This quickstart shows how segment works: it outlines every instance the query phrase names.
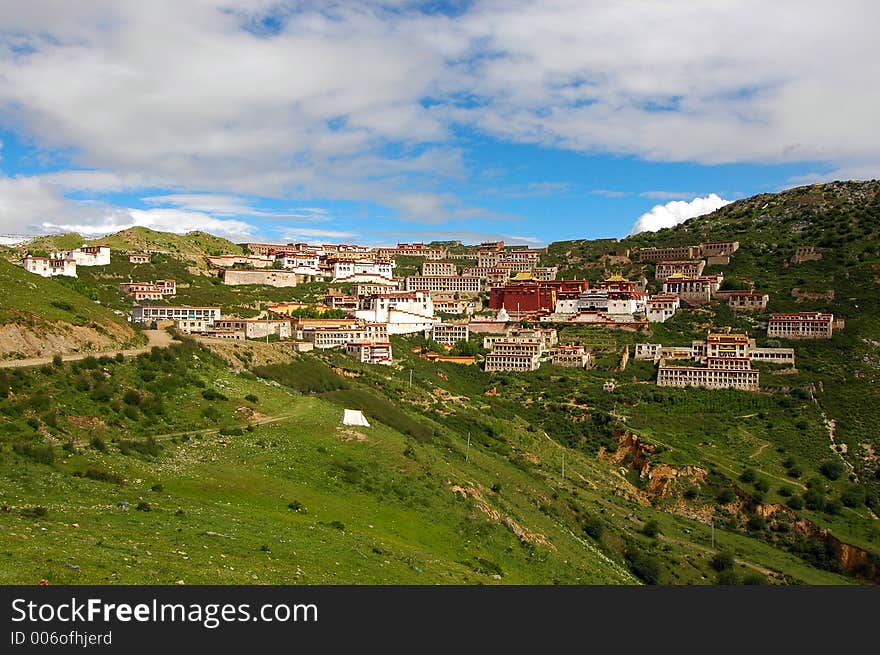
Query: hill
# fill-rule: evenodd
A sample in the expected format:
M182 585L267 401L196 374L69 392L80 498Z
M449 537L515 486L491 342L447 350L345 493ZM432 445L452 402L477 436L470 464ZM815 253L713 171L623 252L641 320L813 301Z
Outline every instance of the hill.
M83 351L100 351L140 344L143 340L124 319L102 305L95 303L56 279L47 279L30 273L0 258L0 359L21 358L35 356L50 356L58 352Z
M531 373L486 373L476 366L427 362L418 355L428 345L421 336L392 337L395 365L383 368L355 362L340 351L294 354L283 343L182 341L173 348L119 361L109 358L0 373L0 490L9 510L0 514L0 550L9 561L3 582L224 582L483 583L838 584L879 582L880 331L877 183L836 183L747 199L672 229L617 240L559 242L549 246L541 263L560 266L564 276L644 275L656 290L653 265L632 260L635 248L736 238L741 244L728 265L708 268L730 279L748 278L772 295L768 312L736 316L724 304L708 305L635 333L585 325L561 325L560 341L593 347L596 367L580 370L545 365ZM761 393L656 387L653 364L622 357L641 341L683 346L712 328L745 329L764 346L767 313L797 308L831 310L846 323L827 341L780 342L797 350L797 369L761 364ZM321 285L282 290L254 287L232 292L189 270L184 259L168 254L136 267L121 261L69 281L44 280L71 293L117 303L119 277L180 277L187 299L208 298L241 307L274 291L318 295ZM366 430L338 426L343 408L361 408L373 425ZM815 245L823 258L793 262L798 245Z

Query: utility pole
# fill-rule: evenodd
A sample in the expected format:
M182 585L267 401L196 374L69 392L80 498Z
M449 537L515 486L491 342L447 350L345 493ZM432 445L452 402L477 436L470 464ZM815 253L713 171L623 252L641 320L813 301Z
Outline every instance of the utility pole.
M714 520L710 520L711 530L711 541L712 547L714 550L715 546L715 535L714 524Z
M409 388L413 387L412 386L412 377L413 373L412 369L410 369L409 374Z
M562 454L562 470L561 468L562 479L566 478L565 477L565 460L564 451Z
M467 438L466 459L466 464L469 460L469 456L470 440L470 434L469 432Z

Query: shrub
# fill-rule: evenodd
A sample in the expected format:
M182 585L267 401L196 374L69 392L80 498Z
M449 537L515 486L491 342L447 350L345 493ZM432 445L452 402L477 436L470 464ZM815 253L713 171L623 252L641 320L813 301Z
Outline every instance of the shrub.
M757 572L754 571L747 573L743 576L742 583L744 585L763 585L767 584L767 580L765 576Z
M803 471L800 466L795 464L788 469L787 474L790 477L795 478L799 478L803 475Z
M657 584L660 578L661 568L659 562L653 557L639 550L629 549L624 554L631 572L637 577L647 584Z
M294 511L304 513L307 511L304 505L298 500L294 500L288 504L288 508Z
M764 493L769 492L770 486L767 480L763 478L758 478L754 483L754 488L759 492Z
M165 489L164 488L162 484L155 484L151 486L151 491L156 492L161 492Z
M823 493L816 489L810 489L805 493L803 498L806 508L810 510L819 511L825 509L826 501Z
M63 364L63 360L61 355L59 354L55 354L52 359L52 363L57 369L57 367L61 367Z
M124 362L124 356L121 352L117 352L114 358L116 362L120 363Z
M766 528L766 522L764 518L758 515L754 515L749 518L747 522L747 526L748 530L753 531L760 531Z
M830 515L839 515L843 509L843 505L841 501L836 499L833 499L826 501L823 508L826 513Z
M867 494L863 488L857 485L849 485L841 495L841 502L846 506L852 508L858 507L865 504Z
M719 572L717 576L717 584L722 585L735 585L739 584L739 579L735 571L731 569L726 569Z
M228 398L223 394L218 392L213 389L208 388L202 391L202 397L206 400L210 401L219 400L227 400Z
M724 505L733 502L736 496L733 490L729 488L723 488L716 496L716 501L720 504Z
M641 530L642 534L652 538L655 538L660 532L658 523L654 520L650 520L645 523Z
M734 565L734 559L732 554L728 551L722 551L715 554L710 560L709 564L714 570L719 572L732 569Z
M109 482L120 485L124 483L124 478L119 475L102 469L92 468L91 467L86 469L83 475L87 478L99 481Z
M584 521L583 528L584 533L596 540L601 539L604 529L602 522L598 518L591 516L587 516Z
M695 499L698 495L698 489L694 486L689 486L683 493L684 498L691 500Z
M49 446L36 446L24 443L18 443L13 445L13 451L17 454L42 464L52 464L54 460L54 450Z
M128 389L123 396L123 402L128 405L132 406L136 406L140 404L142 399L141 394L137 391L133 389Z
M741 481L748 483L754 482L756 479L756 472L752 468L748 468L743 471L739 477Z
M787 503L788 507L794 510L800 510L804 508L804 500L800 495L795 495L788 499Z
M135 509L139 511L151 511L151 507L149 503L142 501L137 504Z
M786 485L782 485L784 486L779 487L777 491L779 495L784 497L788 497L792 496L793 492L792 487Z
M105 443L99 436L95 435L90 441L90 445L97 450L104 453L108 451L107 447Z
M495 493L500 493L501 489L501 487L500 483L496 482L491 486L491 490Z
M835 460L827 460L820 465L819 470L820 473L830 480L834 481L839 479L845 473L845 467L842 462Z
M32 507L24 508L20 511L22 515L28 518L42 518L47 516L48 512L47 508L43 506L34 506Z
M254 404L258 404L259 400L257 396L253 394L248 394L243 398L249 402L250 402Z

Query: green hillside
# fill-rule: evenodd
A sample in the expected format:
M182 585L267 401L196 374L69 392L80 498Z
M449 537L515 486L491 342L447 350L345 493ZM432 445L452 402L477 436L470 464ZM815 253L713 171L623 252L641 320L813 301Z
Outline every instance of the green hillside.
M0 372L0 493L8 510L0 513L3 582L285 583L842 584L880 582L878 429L880 425L880 310L878 306L880 199L874 182L821 185L748 199L668 230L617 240L558 242L548 247L541 264L559 265L564 276L645 275L655 291L654 266L626 259L626 249L736 238L741 244L728 265L707 269L753 281L772 296L765 314L734 315L725 305L705 306L635 333L585 325L559 327L560 340L594 348L595 367L579 371L545 364L534 373L485 373L478 367L421 360L422 337L393 337L394 367L360 365L341 352L294 354L283 343L237 342L203 345L189 341L121 362L111 358ZM761 344L796 348L796 371L762 363L761 393L657 388L653 363L632 360L622 367L622 353L643 341L685 346L711 328L745 329ZM47 281L64 291L124 309L116 288L121 278L174 277L185 286L176 300L217 302L237 311L260 300L319 296L327 286L225 288L188 270L184 256L168 254L136 268L121 260L74 280ZM846 323L829 341L767 342L767 312L796 309L832 311ZM341 428L343 408L362 409L373 427ZM798 245L817 245L823 259L796 264L790 260Z
M163 251L176 257L203 264L203 257L224 254L240 254L245 251L242 247L227 240L201 231L194 231L183 235L161 232L142 227L134 227L91 241L95 244L99 243L108 245L113 249L128 251L154 250Z

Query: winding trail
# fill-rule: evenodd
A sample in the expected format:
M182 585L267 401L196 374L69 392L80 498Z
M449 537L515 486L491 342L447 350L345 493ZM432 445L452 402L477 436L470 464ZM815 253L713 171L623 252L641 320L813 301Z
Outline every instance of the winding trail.
M150 352L153 347L166 348L173 343L172 335L163 330L142 330L148 341L146 346L137 348L97 352L71 353L61 355L62 361L74 361L92 357L115 356L120 353L124 356L128 357ZM54 355L45 357L0 361L0 368L10 368L39 366L52 363Z

